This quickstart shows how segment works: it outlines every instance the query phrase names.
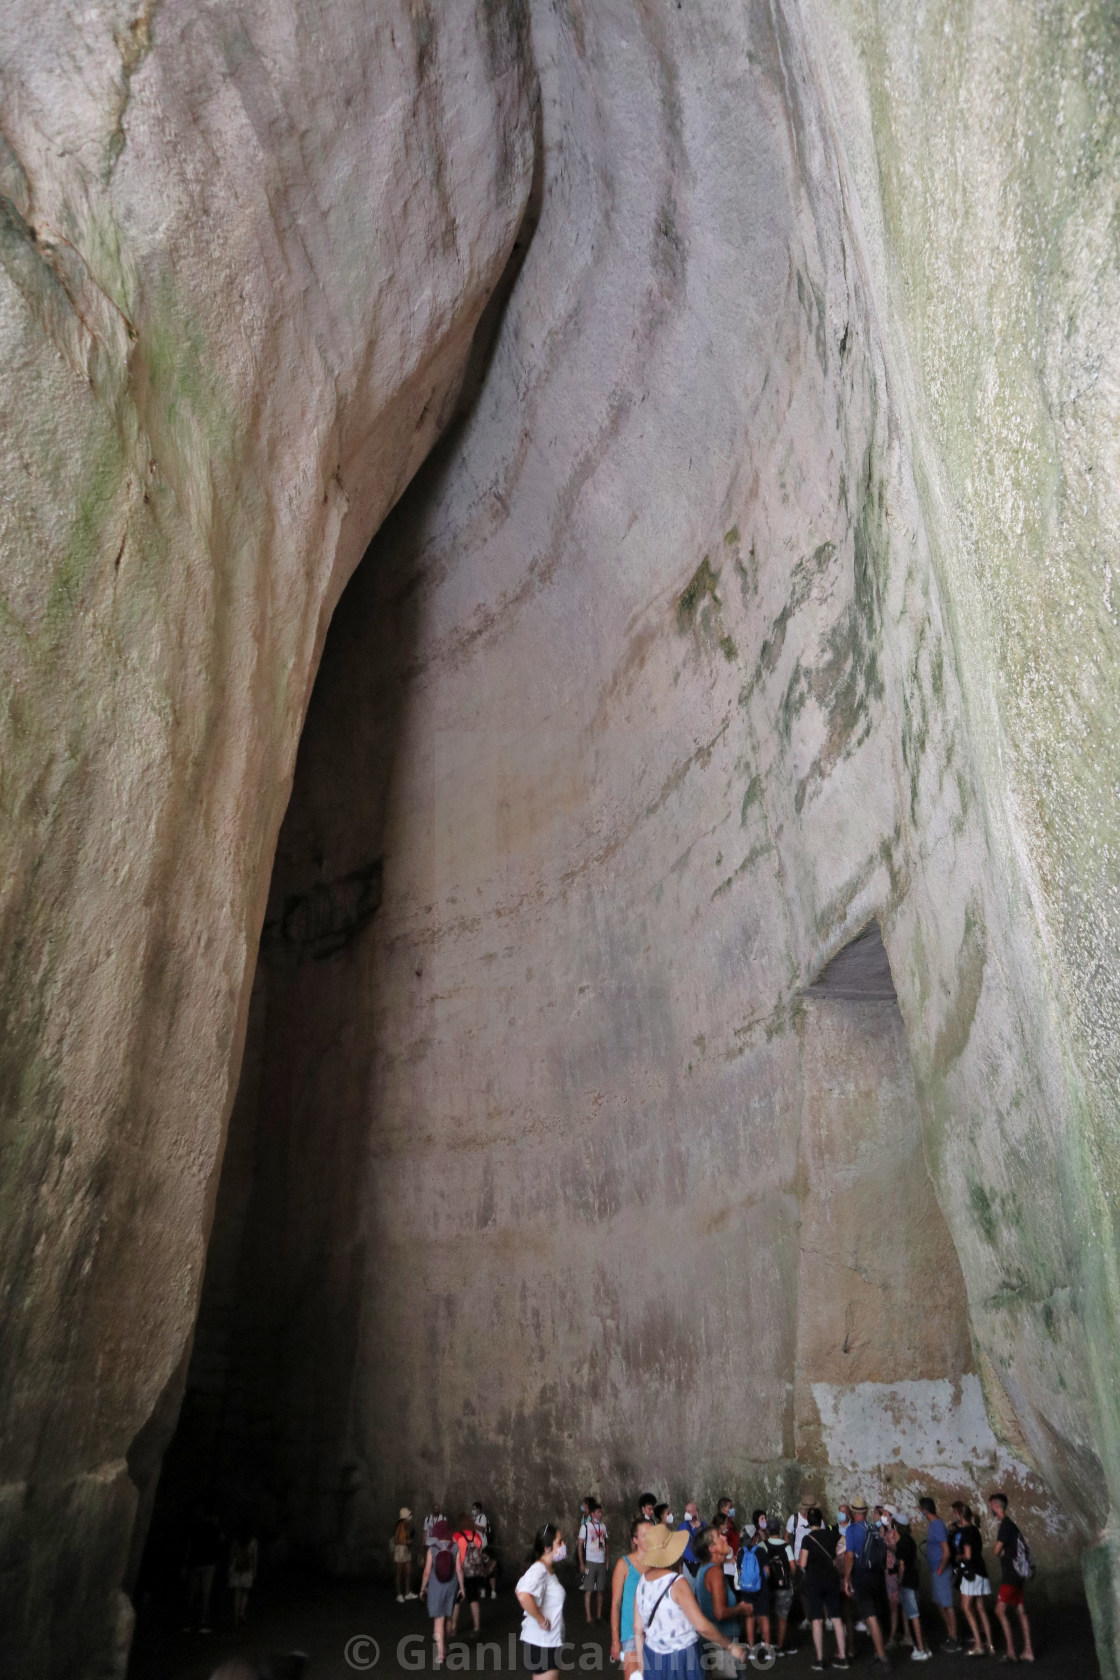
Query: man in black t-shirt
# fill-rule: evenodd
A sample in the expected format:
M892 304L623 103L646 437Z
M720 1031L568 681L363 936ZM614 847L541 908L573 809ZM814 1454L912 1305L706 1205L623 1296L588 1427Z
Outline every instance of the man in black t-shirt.
M1021 1532L1008 1515L1008 1500L1004 1493L993 1493L988 1500L989 1509L998 1525L994 1551L1000 1562L1001 1570L1001 1582L995 1608L1005 1638L1007 1660L1016 1661L1010 1615L1012 1609L1017 1610L1023 1637L1022 1660L1034 1661L1029 1624L1023 1602L1023 1579L1014 1567Z
M824 1620L831 1620L837 1643L837 1655L832 1667L847 1670L845 1630L842 1614L842 1593L835 1560L839 1539L837 1531L823 1527L823 1515L819 1507L811 1507L807 1513L808 1528L803 1536L801 1549L796 1560L800 1574L802 1598L811 1626L816 1659L812 1666L815 1671L824 1668Z

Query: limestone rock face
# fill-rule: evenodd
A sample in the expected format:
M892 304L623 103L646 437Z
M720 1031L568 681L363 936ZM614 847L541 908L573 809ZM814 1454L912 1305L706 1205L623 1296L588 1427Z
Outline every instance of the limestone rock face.
M4 1521L33 1592L7 1570L26 1628L49 1628L20 1672L84 1673L81 1631L41 1606L75 1576L104 1650L127 1632L125 1552L187 1384L164 1488L185 1498L202 1470L277 1537L345 1570L373 1564L401 1501L491 1499L508 1547L593 1487L620 1516L640 1483L709 1503L731 1479L744 1499L977 1493L1006 1484L1052 1579L1084 1549L1110 1675L1119 1476L1115 1182L1118 637L1112 596L1119 447L1116 27L1109 7L814 0L393 5L324 20L304 10L96 11L75 36L65 15L14 11L0 132L6 599L5 819ZM327 621L361 549L426 454L334 613L267 890L293 754ZM250 1034L220 1189L215 1174L247 1016ZM530 194L530 62L539 82L539 187ZM185 1366L213 1200L217 1201L193 1365ZM503 268L527 203L534 230L519 266ZM467 345L490 293L495 294L457 407Z
M860 214L861 243L883 320L894 390L910 436L924 525L948 615L977 785L984 800L989 877L1000 883L982 925L973 917L960 942L960 996L977 995L970 1032L951 1010L937 1034L917 1033L934 1173L968 1280L971 1316L994 1414L1015 1413L1026 1443L1099 1546L1085 1566L1110 1674L1119 1671L1120 1577L1115 1546L1120 1495L1117 1092L1120 1087L1120 807L1115 770L1120 733L1120 605L1113 594L1120 526L1120 242L1120 66L1115 9L1105 4L971 8L951 1L923 9L827 0L805 7ZM925 933L911 923L910 968L917 991L907 1016L933 1015Z
M952 77L933 24L878 23L873 7L645 5L535 7L546 169L540 219L474 410L427 462L341 603L310 712L273 882L272 927L379 864L380 909L329 962L274 942L262 978L262 1079L231 1381L242 1414L221 1462L251 1457L254 1418L284 1419L284 1446L263 1484L285 1526L351 1564L368 1563L396 1504L440 1492L454 1509L484 1489L519 1534L590 1485L621 1513L639 1482L710 1499L735 1472L746 1496L790 1497L807 1465L821 1491L978 1493L1006 1482L1053 1570L1099 1540L1115 1503L1108 1314L1116 1312L1107 1200L1105 1013L1090 1047L1078 1024L1090 994L1047 909L1045 856L1022 803L1037 769L1001 640L1028 610L1024 585L992 571L1012 520L1031 521L1031 469L997 507L981 484L997 444L1008 461L1027 433L979 400L1007 356L1019 366L1043 340L984 288L961 234L951 264L938 247L980 162L985 79L962 92L962 122L922 126ZM897 999L816 990L813 978L872 921L880 923ZM1002 128L1013 151L1043 71L1073 102L1080 74L1023 21L1030 49L1008 83ZM1116 637L1097 614L1083 704L1107 733L1116 691L1103 677ZM1054 504L1055 537L1081 590L1096 563ZM1052 796L1112 771L1078 765L1063 734ZM1046 335L1065 332L1062 292L1038 300ZM925 203L924 245L890 243ZM957 347L962 297L987 325ZM1104 356L1103 313L1087 331L1086 368ZM1101 377L1100 460L1116 393ZM929 87L898 73L929 50ZM1072 462L1054 454L1052 484L1073 482ZM1051 595L1031 635L1046 640Z
M0 455L3 1005L0 1265L1 1667L19 1675L92 1675L120 1644L123 1578L139 1496L175 1418L275 841L323 631L349 572L453 408L477 319L505 264L524 211L532 169L532 75L518 9L474 0L383 0L371 5L29 4L15 0L0 20Z

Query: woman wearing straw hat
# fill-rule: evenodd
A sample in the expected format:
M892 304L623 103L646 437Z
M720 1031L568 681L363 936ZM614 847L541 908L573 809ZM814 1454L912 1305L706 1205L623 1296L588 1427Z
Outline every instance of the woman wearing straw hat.
M664 1525L655 1525L647 1534L644 1554L645 1572L636 1589L634 1622L636 1645L645 1675L656 1675L665 1680L705 1680L699 1641L701 1637L731 1654L738 1665L748 1661L745 1646L732 1640L702 1613L689 1583L679 1573L679 1565L689 1538L687 1531L671 1531Z

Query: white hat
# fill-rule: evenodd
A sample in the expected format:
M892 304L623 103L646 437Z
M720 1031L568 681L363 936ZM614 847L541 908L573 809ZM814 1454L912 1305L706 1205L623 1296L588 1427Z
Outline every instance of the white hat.
M901 1511L894 1512L894 1520L896 1524L904 1526L910 1526L910 1518L908 1514Z

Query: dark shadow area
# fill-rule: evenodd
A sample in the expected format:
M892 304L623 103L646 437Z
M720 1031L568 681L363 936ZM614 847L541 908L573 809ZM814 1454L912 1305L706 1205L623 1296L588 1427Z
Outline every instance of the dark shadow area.
M872 922L868 928L858 935L827 963L815 980L805 987L803 996L857 1002L897 1001L897 994L878 922Z
M253 1606L249 1625L240 1635L218 1627L208 1640L195 1635L146 1633L138 1639L130 1680L207 1680L220 1662L235 1657L266 1663L272 1655L297 1647L307 1652L306 1680L351 1680L373 1653L369 1641L377 1641L378 1662L363 1671L390 1680L406 1673L433 1674L431 1625L422 1602L396 1605L390 1587L283 1576L264 1589ZM1088 1612L1082 1608L1036 1610L1033 1615L1038 1660L1029 1671L1038 1680L1100 1680ZM509 1578L500 1587L497 1599L483 1606L481 1641L462 1641L451 1649L446 1673L525 1673L518 1636L521 1618ZM568 1654L573 1674L618 1674L609 1660L609 1629L604 1623L585 1628L576 1572L566 1565L566 1633L574 1648ZM922 1621L936 1654L920 1671L931 1677L1003 1671L993 1662L974 1663L940 1649L937 1613L925 1606ZM795 1634L800 1650L774 1672L807 1677L812 1660L809 1634ZM869 1639L861 1635L853 1673L872 1673ZM906 1650L893 1653L896 1674L915 1673Z
M231 1547L238 1535L256 1540L262 1580L292 1568L352 1570L365 1542L354 1533L353 1508L366 1476L360 1457L346 1447L366 1258L362 1222L370 1121L369 1094L376 1044L362 1024L377 1012L373 968L394 763L401 746L424 601L423 536L425 514L455 462L459 437L485 380L506 308L539 216L542 178L540 135L531 203L506 269L478 325L455 418L366 553L334 612L301 738L289 806L280 832L252 996L239 1090L230 1121L195 1335L187 1367L171 1384L129 1458L142 1497L128 1582L140 1617L140 1644L189 1620L227 1621L233 1608L226 1578ZM188 1610L189 1566L215 1551L210 1606Z

